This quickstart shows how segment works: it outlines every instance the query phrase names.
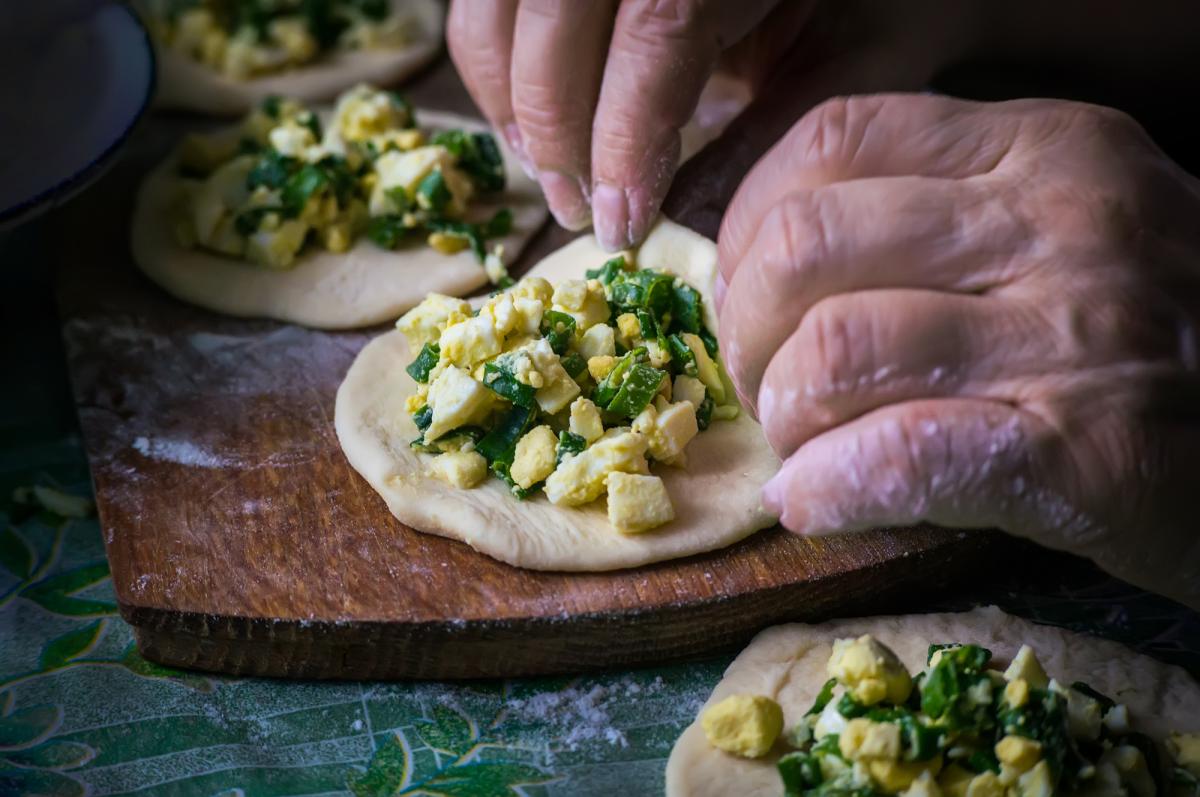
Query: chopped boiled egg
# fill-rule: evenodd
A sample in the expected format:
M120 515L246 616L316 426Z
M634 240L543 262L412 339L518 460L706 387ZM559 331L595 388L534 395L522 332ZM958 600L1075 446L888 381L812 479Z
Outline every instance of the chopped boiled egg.
M422 302L402 316L397 322L396 326L406 337L411 351L415 354L428 342L437 341L447 326L466 320L471 315L471 308L468 302L461 299L431 292Z
M758 758L766 755L771 749L783 729L783 713L780 705L770 698L760 695L732 695L705 709L701 716L701 726L710 744L728 753L747 758Z
M487 475L487 460L475 451L447 451L433 458L428 467L430 473L440 479L456 487L466 489L478 485Z
M607 507L609 520L616 529L628 533L637 533L658 527L674 519L674 509L661 478L654 475L636 474L614 471L606 475Z
M843 684L854 698L865 705L871 705L886 700L896 703L904 703L912 689L912 679L903 664L893 652L868 634L855 639L839 639L834 642L832 655L828 665L828 674Z
M545 491L550 502L559 505L574 506L590 502L598 498L605 492L607 475L613 472L648 473L648 465L645 458L647 443L645 436L631 432L623 432L599 440L577 455L566 457L546 480Z
M424 435L425 441L433 441L445 433L462 426L481 422L492 410L492 393L466 371L452 365L443 370L430 387L427 402L432 409L432 420Z
M548 425L541 425L536 427L522 437L516 445L515 457L510 470L511 478L524 490L543 480L554 470L556 463L556 455L557 437Z

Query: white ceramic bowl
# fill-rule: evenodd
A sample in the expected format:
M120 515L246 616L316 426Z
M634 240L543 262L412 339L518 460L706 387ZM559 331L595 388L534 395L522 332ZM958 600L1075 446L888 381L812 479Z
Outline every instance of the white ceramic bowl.
M96 179L112 161L148 106L155 89L155 60L149 37L137 16L125 4L73 4L48 2L7 4L0 32L0 71L7 76L0 84L0 228L6 228L57 205ZM54 6L57 17L36 14Z

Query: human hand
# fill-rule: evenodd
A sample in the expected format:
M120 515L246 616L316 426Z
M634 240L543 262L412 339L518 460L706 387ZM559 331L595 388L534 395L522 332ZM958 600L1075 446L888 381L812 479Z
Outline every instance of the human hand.
M928 521L954 527L998 527L1052 547L1088 556L1115 575L1200 608L1200 536L1191 520L1200 472L1200 182L1177 168L1130 118L1108 108L1057 101L1034 100L985 105L919 95L883 95L829 101L804 117L743 181L725 218L720 235L720 345L732 379L785 464L762 495L790 531L817 534Z
M679 130L691 116L706 82L718 64L745 81L759 96L734 134L735 145L698 162L692 173L699 182L739 177L802 112L834 93L917 88L966 47L977 4L955 0L930 0L901 4L883 0L846 0L834 3L739 0L555 2L551 0L453 0L446 29L451 55L477 104L542 187L555 218L568 229L581 229L594 221L597 238L610 251L639 244L653 222L679 163ZM707 184L706 189L686 192L711 204L730 195Z

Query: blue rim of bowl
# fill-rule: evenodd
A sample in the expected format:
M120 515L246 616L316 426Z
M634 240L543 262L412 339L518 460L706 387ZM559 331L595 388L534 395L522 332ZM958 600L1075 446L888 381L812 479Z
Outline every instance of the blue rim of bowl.
M134 131L146 116L146 112L153 100L158 82L158 58L146 27L136 12L125 2L113 4L126 14L140 33L149 64L148 79L145 93L137 110L125 127L99 154L77 172L0 213L0 229L8 228L43 205L48 204L47 210L70 198L94 179L98 178L113 162L113 157L128 140Z

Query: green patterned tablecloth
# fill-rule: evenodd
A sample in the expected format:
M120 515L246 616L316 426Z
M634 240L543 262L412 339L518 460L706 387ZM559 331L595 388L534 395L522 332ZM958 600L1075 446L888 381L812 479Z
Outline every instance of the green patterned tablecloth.
M130 630L117 615L98 525L84 504L60 496L87 497L91 489L66 384L48 275L42 267L40 228L34 226L0 240L0 300L4 327L0 358L5 388L0 394L0 794L270 795L633 795L662 793L664 759L731 658L599 676L470 683L315 683L226 678L167 670L139 657ZM1179 607L1106 578L1084 563L1064 558L1059 568L1035 574L1014 573L969 594L947 595L935 608L965 608L975 602L995 602L1026 616L1110 636L1200 672L1200 619Z

